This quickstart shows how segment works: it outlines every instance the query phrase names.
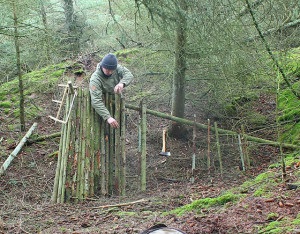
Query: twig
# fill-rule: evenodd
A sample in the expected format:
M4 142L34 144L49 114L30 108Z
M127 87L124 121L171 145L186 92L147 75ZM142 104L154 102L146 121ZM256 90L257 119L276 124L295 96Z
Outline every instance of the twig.
M91 207L91 209L98 209L105 208L116 207L127 206L138 203L146 202L148 200L142 199L135 201L126 203L122 203L113 205L106 205L95 207Z

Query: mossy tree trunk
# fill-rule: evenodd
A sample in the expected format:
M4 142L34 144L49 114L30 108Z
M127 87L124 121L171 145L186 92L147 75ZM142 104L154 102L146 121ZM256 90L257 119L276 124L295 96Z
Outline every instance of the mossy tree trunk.
M172 115L180 118L184 118L185 108L185 98L186 78L185 74L186 68L186 52L187 30L187 25L186 14L181 13L178 17L179 19L177 23L175 42L175 56L174 71L172 95ZM177 122L173 122L169 132L170 135L179 138L185 137L184 126ZM180 1L179 5L182 12L187 13L187 5L186 1Z
M68 53L72 56L76 55L79 53L80 49L80 44L79 39L81 34L79 31L80 28L77 22L77 18L74 12L73 0L63 0L64 8L65 19L65 23L67 31L67 36L66 43L69 47L69 49Z

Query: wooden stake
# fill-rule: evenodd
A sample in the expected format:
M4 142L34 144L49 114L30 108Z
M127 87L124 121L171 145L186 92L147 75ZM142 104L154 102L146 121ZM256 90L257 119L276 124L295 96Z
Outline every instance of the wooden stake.
M216 130L215 132L217 145L217 150L219 162L221 177L223 174L223 170L222 159L220 145L218 130L216 129L218 129L217 126L217 122L214 122L214 126Z
M210 147L210 119L208 119L207 130L207 167L210 175L211 166L211 162Z
M248 144L247 140L244 136L245 134L245 130L244 125L241 126L242 134L242 139L241 137L242 142L243 150L245 158L246 165L248 169L249 169L251 165L250 164L250 160L248 150Z
M191 183L194 183L195 179L194 175L195 171L195 166L196 150L196 128L194 124L193 129L193 141L192 139L193 144L193 148L192 163ZM196 116L194 113L194 121L196 124Z
M242 145L240 134L238 134L238 142L240 154L241 162L242 166L242 170L245 171L244 154L243 156L243 152Z
M121 98L121 102L120 106L121 110L121 168L122 166L121 173L121 195L124 196L125 196L126 192L126 146L126 120L125 99L123 98Z
M116 194L119 195L121 194L120 187L120 180L121 162L121 150L120 139L121 131L120 127L116 129L115 128L115 133L114 137L115 141L115 186ZM115 118L118 122L120 126L121 122L121 118L120 120L121 113L120 104L120 96L117 94L115 94Z
M141 135L141 161L140 159L141 164L140 169L141 167L141 172L140 176L141 180L141 191L145 191L146 189L146 134L147 130L146 115L146 105L145 105L142 100L141 104L141 119L140 123Z

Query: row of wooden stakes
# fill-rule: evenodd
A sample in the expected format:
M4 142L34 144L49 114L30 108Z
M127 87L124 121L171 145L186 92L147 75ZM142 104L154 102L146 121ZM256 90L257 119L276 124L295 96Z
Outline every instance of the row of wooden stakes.
M120 127L116 129L111 128L107 123L105 123L95 111L91 104L89 90L78 88L74 90L66 87L67 90L65 104L65 117L67 120L62 125L58 159L52 196L52 203L77 202L96 195L125 195L125 166L126 156L125 151L125 107L124 100L118 95L114 95L107 94L103 96L106 106L115 119L120 123Z

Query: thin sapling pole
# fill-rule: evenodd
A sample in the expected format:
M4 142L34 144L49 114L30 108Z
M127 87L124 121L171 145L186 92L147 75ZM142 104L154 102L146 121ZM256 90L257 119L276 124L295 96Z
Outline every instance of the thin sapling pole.
M22 148L25 143L37 126L37 123L33 123L33 125L31 127L22 139L17 146L9 156L3 164L0 169L0 176L3 175L6 170L10 164L17 155Z
M220 146L220 141L218 132L217 123L218 122L214 122L214 126L216 130L215 132L216 138L217 150L219 162L220 170L221 175L223 175L223 171L222 158Z

